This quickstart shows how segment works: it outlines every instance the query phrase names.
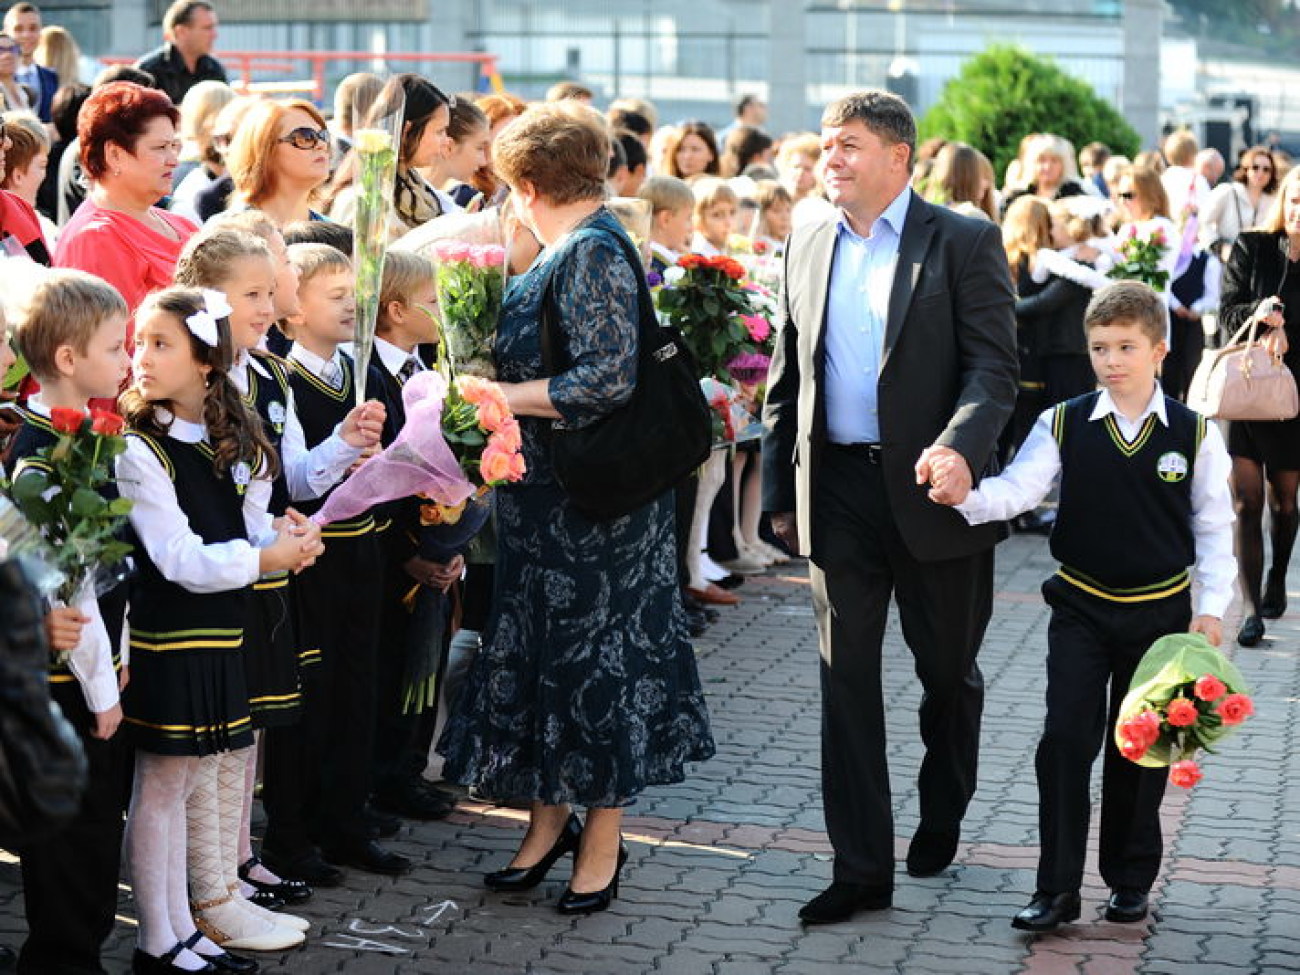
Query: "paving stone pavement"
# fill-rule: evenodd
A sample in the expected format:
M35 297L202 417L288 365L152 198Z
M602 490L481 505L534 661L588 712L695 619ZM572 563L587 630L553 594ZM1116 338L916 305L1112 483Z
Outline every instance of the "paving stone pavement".
M1105 890L1094 873L1086 880L1084 917L1057 936L1034 939L1011 930L1008 921L1032 890L1037 851L1033 753L1041 720L1047 612L1037 590L1054 566L1041 538L1021 536L999 547L996 612L980 658L988 687L979 785L955 865L936 878L912 880L899 868L894 908L823 929L801 929L795 911L830 880L831 864L820 808L817 652L806 574L801 565L750 580L741 606L727 611L696 647L718 743L718 757L695 768L679 786L650 790L629 812L625 831L632 855L613 909L587 918L562 918L551 909L567 878L562 868L534 892L509 897L487 893L480 875L507 862L520 837L521 813L467 802L446 822L406 825L393 845L419 865L399 881L350 872L345 888L320 891L301 912L316 924L306 947L262 960L267 975L459 973L470 975L643 975L818 975L831 972L1071 975L1291 973L1300 971L1300 731L1300 593L1293 592L1297 611L1271 626L1267 643L1251 651L1232 649L1255 693L1258 715L1205 764L1206 777L1190 794L1171 787L1164 811L1168 852L1149 923L1119 926L1100 919ZM895 618L886 636L886 692L894 703L888 724L900 859L917 817L914 777L921 755L914 722L920 693ZM17 867L0 862L0 943L18 944L23 927ZM110 973L127 971L135 910L124 887L119 924L106 956Z

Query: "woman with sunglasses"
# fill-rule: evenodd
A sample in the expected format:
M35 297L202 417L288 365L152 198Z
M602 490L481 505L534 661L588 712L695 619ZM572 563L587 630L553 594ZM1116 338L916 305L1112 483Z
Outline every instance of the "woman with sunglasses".
M54 256L54 266L76 268L99 276L117 288L133 314L148 293L168 287L182 246L198 228L188 220L155 205L170 192L180 153L179 113L165 93L122 80L99 87L85 102L77 118L80 163L91 185L88 194L63 229ZM128 348L133 334L132 324L128 322Z
M1153 168L1133 164L1120 170L1115 182L1113 196L1118 221L1117 234L1112 240L1115 245L1132 236L1147 239L1158 233L1162 234L1165 241L1160 267L1168 273L1171 281L1178 254L1179 231L1170 218L1168 198L1159 174ZM1117 252L1111 255L1119 262L1120 258Z
M1249 648L1262 642L1266 620L1281 617L1287 606L1286 574L1300 522L1296 499L1300 481L1300 422L1300 418L1281 421L1230 422L1226 444L1233 463L1231 479L1237 517L1235 528L1244 617L1236 641ZM1272 207L1259 228L1240 233L1224 269L1219 311L1221 326L1230 335L1253 319L1267 349L1280 356L1293 373L1300 375L1300 169L1292 169L1281 182ZM1272 564L1264 577L1263 508L1267 501Z
M1272 208L1279 181L1278 165L1266 146L1256 146L1244 151L1231 181L1215 187L1201 216L1200 239L1202 246L1213 250L1224 262L1228 260L1234 243L1242 232L1259 225Z
M327 219L311 206L330 174L331 137L323 117L312 103L300 99L269 99L254 104L244 117L225 154L226 163L235 187L234 206L262 210L281 228L298 221Z
M16 40L6 34L0 33L0 91L9 110L31 111L32 107L28 92L24 85L18 82L16 76L21 56L21 50Z
M404 104L404 118L393 197L395 220L390 235L395 238L440 216L460 209L451 197L432 186L420 171L443 159L451 151L452 141L448 134L453 100L420 75L408 73L396 75L388 79L367 116L366 125L373 125L393 112L397 104ZM350 224L355 206L355 157L350 153L336 174L330 190L330 217L337 221Z

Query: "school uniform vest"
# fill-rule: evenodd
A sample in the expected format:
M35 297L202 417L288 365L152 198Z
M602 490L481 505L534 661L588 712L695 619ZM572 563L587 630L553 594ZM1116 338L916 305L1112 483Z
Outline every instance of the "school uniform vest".
M297 415L303 430L306 448L310 450L328 438L354 405L354 366L350 357L340 354L343 376L342 388L336 390L326 381L317 377L307 368L289 359L289 382L294 394ZM354 519L330 524L321 531L325 538L353 537L375 531L374 516L368 512ZM311 516L322 507L331 490L319 498L301 502L294 506L303 513Z
M282 443L287 416L290 388L286 364L275 356L261 352L253 352L249 356L270 375L269 379L259 374L256 368L250 364L247 370L248 388L243 401L261 418L264 431L276 454L283 461ZM283 463L280 464L280 472L274 480L268 510L275 517L282 515L291 502Z
M1060 577L1097 597L1127 603L1159 599L1183 590L1190 585L1188 568L1195 560L1191 490L1195 459L1205 432L1205 418L1166 396L1167 427L1155 413L1148 415L1134 441L1126 443L1112 414L1095 421L1088 420L1101 393L1093 392L1056 406L1051 426L1060 451L1061 474L1058 516L1051 537L1051 553L1061 564Z
M194 593L166 579L151 560L144 545L137 550L138 572L131 592L131 649L162 651L173 644L183 644L188 649L237 649L242 645L248 589L211 593ZM243 490L229 474L218 477L213 470L213 450L205 443L186 443L170 437L156 437L133 431L127 436L145 444L156 456L175 487L177 501L192 530L207 545L247 538L243 514Z
M17 407L17 412L22 416L23 423L15 433L5 458L5 471L11 480L28 470L51 471L50 465L38 454L58 443L59 435L54 429L49 418L25 407ZM76 682L76 678L66 664L56 664L51 656L48 679L51 684L68 684ZM111 481L99 487L99 492L106 500L114 500L120 496L115 482ZM112 659L115 672L121 670L120 645L114 640L112 648ZM124 528L120 534L139 549L129 528Z

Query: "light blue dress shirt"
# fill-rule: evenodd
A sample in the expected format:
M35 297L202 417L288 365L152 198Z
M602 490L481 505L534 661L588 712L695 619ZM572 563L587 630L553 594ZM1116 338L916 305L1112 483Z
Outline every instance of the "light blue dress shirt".
M912 193L906 187L874 223L870 235L864 238L853 231L845 218L841 217L829 283L826 316L824 390L829 441L839 444L880 442L877 391L888 312L901 235Z

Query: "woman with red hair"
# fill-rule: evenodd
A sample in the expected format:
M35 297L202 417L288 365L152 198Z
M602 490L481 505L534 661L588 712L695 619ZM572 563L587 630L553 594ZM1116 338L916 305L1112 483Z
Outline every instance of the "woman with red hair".
M173 173L179 163L178 111L164 93L126 81L109 83L93 92L80 111L77 126L82 167L92 185L89 194L64 227L54 254L54 266L82 269L103 278L121 293L133 314L148 293L169 286L182 246L197 229L190 221L155 205L171 192ZM133 334L133 324L128 323L128 346Z

